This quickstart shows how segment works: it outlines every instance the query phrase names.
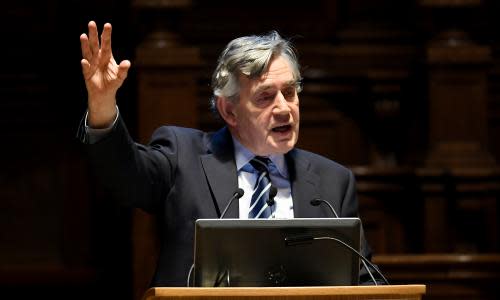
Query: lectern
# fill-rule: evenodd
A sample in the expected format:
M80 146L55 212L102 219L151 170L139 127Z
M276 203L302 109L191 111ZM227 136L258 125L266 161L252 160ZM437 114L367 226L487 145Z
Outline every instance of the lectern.
M383 286L345 286L323 287L260 287L254 288L250 287L240 288L223 287L221 288L170 288L160 287L150 288L144 295L143 300L245 300L259 298L263 299L282 300L350 300L391 299L420 300L425 293L426 289L425 285L387 285Z

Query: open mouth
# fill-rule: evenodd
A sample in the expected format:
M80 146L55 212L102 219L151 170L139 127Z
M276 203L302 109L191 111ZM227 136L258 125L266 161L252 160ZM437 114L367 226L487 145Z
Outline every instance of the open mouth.
M279 132L281 133L290 131L292 127L289 123L288 125L285 125L272 128L272 131L275 132Z

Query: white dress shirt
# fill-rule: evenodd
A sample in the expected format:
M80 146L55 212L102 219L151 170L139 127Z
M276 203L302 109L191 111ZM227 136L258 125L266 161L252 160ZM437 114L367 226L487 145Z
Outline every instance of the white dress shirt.
M281 218L286 219L293 218L293 203L291 193L291 188L288 171L284 155L272 155L268 157L271 161L268 167L270 177L272 185L277 188L277 194L274 199L276 203L271 207L272 211L271 218ZM242 145L237 139L233 137L234 151L236 165L238 176L238 186L244 190L244 194L239 200L239 219L248 219L248 215L249 211L253 188L257 179L257 174L244 171L241 169L256 156Z

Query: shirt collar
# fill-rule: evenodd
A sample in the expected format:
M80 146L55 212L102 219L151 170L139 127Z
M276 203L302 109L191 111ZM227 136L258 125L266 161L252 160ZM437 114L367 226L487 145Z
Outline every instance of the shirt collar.
M232 136L234 148L234 152L236 165L236 168L238 172L256 156L238 141L238 139ZM288 172L285 161L285 158L283 154L273 154L268 157L274 165L282 177L288 178Z

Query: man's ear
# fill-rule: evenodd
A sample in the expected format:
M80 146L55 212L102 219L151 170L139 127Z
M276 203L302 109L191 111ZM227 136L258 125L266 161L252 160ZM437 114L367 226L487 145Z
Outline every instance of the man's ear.
M219 113L226 123L228 125L231 127L235 127L237 123L236 119L235 106L236 104L234 103L230 100L228 98L219 96L216 100L216 105Z

